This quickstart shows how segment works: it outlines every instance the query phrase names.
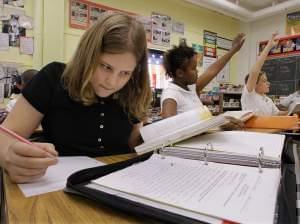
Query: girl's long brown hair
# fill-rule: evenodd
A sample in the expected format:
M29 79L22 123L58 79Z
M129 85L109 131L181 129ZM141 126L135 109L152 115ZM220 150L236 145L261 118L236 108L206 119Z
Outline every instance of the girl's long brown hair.
M130 52L136 57L137 65L133 73L131 78L128 82L118 93L118 99L121 106L132 115L141 120L145 119L151 100L151 90L149 80L147 57L147 48L145 31L143 26L137 21L133 17L119 13L106 13L84 33L72 58L67 65L63 75L63 81L70 95L73 99L81 102L86 105L90 105L97 102L97 97L91 85L90 81L93 74L99 64L99 58L102 53L116 54Z

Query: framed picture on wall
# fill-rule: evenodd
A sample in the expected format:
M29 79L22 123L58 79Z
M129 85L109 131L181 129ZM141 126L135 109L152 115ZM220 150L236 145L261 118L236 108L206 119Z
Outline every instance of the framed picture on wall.
M122 10L117 9L85 0L69 0L69 24L71 28L82 29L87 29L94 23L95 23L102 14L108 11L115 12L113 11L120 12L133 16L135 16L135 14Z
M70 5L69 9L70 13L69 20L70 27L80 29L87 29L89 25L89 11L88 2L83 0L70 0Z
M8 33L9 37L9 46L16 47L20 46L20 39L21 35L22 37L26 35L26 29L20 26L19 21L19 15L11 15L11 18L8 20L3 20L2 23L2 32L4 33Z
M94 22L96 22L101 15L102 14L105 12L106 12L106 10L98 7L92 6L90 6L89 19L89 23L90 27Z
M154 44L164 46L170 46L170 40L172 29L171 17L154 12L153 11L151 16L152 20L152 37L151 42Z

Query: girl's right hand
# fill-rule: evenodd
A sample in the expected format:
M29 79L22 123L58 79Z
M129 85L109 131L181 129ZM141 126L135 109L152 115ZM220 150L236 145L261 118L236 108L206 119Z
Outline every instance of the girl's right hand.
M19 142L13 142L9 147L5 156L4 167L13 182L18 183L22 183L31 182L36 180L44 175L48 167L57 163L58 161L58 154L53 145L48 143L34 143L30 145L25 143Z
M268 43L270 46L271 47L277 46L279 42L279 38L277 38L278 34L278 32L274 32L276 33L273 33L271 38Z

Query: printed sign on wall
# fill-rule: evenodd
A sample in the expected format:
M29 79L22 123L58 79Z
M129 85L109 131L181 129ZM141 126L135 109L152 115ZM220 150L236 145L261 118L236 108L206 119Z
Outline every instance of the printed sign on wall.
M204 56L215 58L216 58L217 54L216 53L217 37L217 33L212 32L205 30L204 31L203 43L204 45Z

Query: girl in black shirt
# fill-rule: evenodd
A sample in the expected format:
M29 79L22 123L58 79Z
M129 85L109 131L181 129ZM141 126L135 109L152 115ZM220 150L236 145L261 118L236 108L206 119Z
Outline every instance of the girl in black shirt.
M134 146L140 144L140 136L139 129L146 117L146 113L151 99L151 92L147 67L147 50L145 32L143 26L132 17L117 13L110 13L102 16L82 37L73 58L66 64L54 62L47 65L29 82L15 106L2 125L27 139L41 122L47 143L37 143L30 145L19 142L4 134L0 134L1 153L0 158L0 165L5 168L12 180L19 183L32 181L44 175L47 167L57 163L57 155L76 155L99 156L132 152Z

